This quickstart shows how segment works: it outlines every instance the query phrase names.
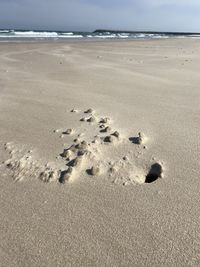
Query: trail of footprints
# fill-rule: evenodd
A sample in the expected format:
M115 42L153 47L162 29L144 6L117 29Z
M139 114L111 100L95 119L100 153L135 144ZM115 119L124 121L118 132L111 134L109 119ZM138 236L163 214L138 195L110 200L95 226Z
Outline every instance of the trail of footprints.
M4 145L4 149L9 153L10 157L9 159L4 162L3 163L10 172L9 174L12 176L15 181L22 181L25 177L37 178L43 181L44 182L57 181L58 178L60 174L60 171L54 166L49 165L51 164L44 164L35 158L31 150L27 151L26 150L25 148L18 146L11 142Z
M131 137L127 137L112 127L113 123L110 117L99 117L92 108L82 112L75 109L69 110L76 119L80 125L75 129L70 128L63 130L55 130L54 132L58 134L63 138L72 140L71 144L65 147L63 151L56 158L64 163L64 168L60 168L55 164L43 164L34 158L31 151L24 153L23 149L17 149L15 145L11 143L5 144L5 150L9 151L10 157L4 164L11 172L13 177L17 181L23 180L24 177L29 176L35 177L45 182L57 181L62 184L72 182L80 178L85 174L91 177L108 177L111 182L122 185L152 183L163 176L163 165L159 162L155 162L145 167L138 163L141 162L142 151L146 150L146 138L144 134L140 132L137 136Z

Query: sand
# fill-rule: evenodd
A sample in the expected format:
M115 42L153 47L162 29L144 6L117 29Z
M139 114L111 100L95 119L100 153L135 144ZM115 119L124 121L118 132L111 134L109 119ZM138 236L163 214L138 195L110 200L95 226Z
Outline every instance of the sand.
M168 39L162 40L128 41L18 42L0 43L0 238L0 266L170 266L200 266L200 211L199 207L200 177L200 126L199 122L200 106L199 74L200 56L200 39Z

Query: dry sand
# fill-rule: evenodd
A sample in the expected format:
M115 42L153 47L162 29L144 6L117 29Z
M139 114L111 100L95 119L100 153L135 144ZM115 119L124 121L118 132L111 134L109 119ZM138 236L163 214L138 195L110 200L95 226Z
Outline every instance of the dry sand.
M0 169L0 266L160 266L200 266L200 104L200 77L199 73L200 59L200 41L193 39L170 40L85 42L58 42L0 43L0 158L1 162Z

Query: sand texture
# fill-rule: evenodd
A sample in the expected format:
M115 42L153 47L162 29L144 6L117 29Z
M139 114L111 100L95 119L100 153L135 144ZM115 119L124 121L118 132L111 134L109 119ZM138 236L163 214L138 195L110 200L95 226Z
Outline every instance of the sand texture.
M0 43L0 266L156 266L200 266L200 91L200 41L196 39L173 39L167 40L123 41L92 41Z

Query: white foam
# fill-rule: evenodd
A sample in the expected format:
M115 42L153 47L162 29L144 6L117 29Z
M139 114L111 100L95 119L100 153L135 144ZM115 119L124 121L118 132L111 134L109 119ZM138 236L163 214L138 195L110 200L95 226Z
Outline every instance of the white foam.
M58 38L83 38L83 36L81 35L59 35Z
M116 34L113 34L109 35L96 35L93 37L98 38L104 38L102 39L109 38L116 38L117 37Z
M25 32L19 31L15 31L14 34L18 36L22 36L33 37L56 37L59 35L55 32L43 32L27 31L23 31Z
M191 38L200 38L200 35L190 35Z
M171 35L155 33L132 33L124 32L114 33L110 32L90 33L92 34L88 33L67 32L63 32L37 31L33 31L8 30L4 29L6 30L0 30L0 39L7 38L41 38L39 39L46 38L62 39L73 38L85 38L114 39L128 39L126 38L133 39L158 39L179 38L199 38L200 36L200 35L195 34L187 36L188 35Z
M144 34L138 34L137 33L136 38L145 38L147 36Z
M118 34L118 37L121 38L129 38L129 35L122 34Z
M9 33L9 30L0 30L0 33Z
M67 32L65 33L60 33L63 35L73 35L73 32Z

